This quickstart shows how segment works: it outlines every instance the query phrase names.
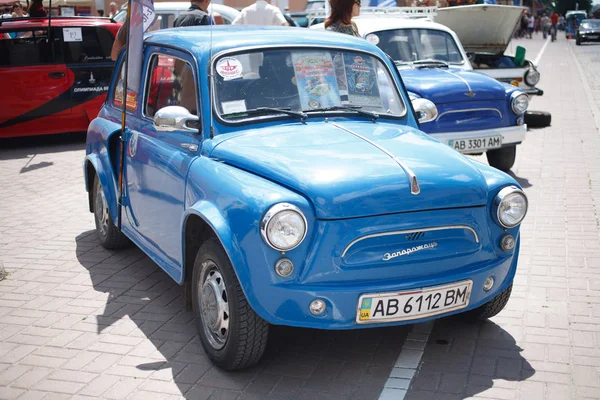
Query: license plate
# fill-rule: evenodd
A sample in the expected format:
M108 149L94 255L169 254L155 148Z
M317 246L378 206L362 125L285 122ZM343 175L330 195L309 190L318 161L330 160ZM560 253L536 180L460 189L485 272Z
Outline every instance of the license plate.
M502 135L483 138L464 139L448 140L448 145L458 151L463 152L470 152L498 148L502 147Z
M416 319L465 308L469 303L472 285L472 281L469 280L446 285L393 293L371 294L362 295L359 299L357 313L356 322L360 324L389 322Z
M593 39L597 39L600 37L595 35L593 36L589 36L586 38Z

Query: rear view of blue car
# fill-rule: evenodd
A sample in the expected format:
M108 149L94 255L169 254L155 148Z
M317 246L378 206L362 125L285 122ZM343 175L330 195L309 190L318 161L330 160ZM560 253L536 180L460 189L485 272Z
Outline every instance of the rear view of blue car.
M355 329L413 323L460 313L474 319L488 318L500 312L509 300L518 260L520 224L527 212L528 200L515 180L499 170L473 161L420 130L397 69L381 50L363 39L290 28L197 27L158 31L146 36L139 101L127 102L121 231L117 228L120 118L124 99L121 75L123 56L118 60L106 103L89 128L84 166L90 211L95 215L97 235L104 248L118 248L133 242L183 288L195 314L198 331L204 349L215 364L227 370L246 368L259 361L266 347L271 324L334 330Z

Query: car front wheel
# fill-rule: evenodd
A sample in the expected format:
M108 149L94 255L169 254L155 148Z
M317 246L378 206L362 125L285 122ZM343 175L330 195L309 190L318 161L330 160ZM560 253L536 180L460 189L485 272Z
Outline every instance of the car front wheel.
M95 176L93 188L93 206L97 236L102 246L107 249L116 249L125 247L130 244L128 238L114 225L103 189L101 184L99 178Z
M496 168L505 172L510 170L514 164L516 157L516 145L512 145L514 146L505 147L498 149L492 150L488 150L486 154L488 161L491 166Z
M464 316L468 319L474 321L478 321L487 319L491 318L499 313L504 309L510 298L512 290L512 283L508 288L492 299L479 307L465 313Z
M197 328L203 347L211 360L218 366L226 370L233 370L246 368L255 364L261 359L266 347L269 330L269 324L257 315L249 305L227 255L216 238L208 239L200 248L195 259L193 275L193 304Z

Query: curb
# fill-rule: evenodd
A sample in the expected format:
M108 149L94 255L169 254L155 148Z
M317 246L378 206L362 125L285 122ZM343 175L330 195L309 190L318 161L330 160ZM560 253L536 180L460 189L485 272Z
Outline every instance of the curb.
M434 322L425 322L413 326L412 330L408 335L402 347L399 355L381 394L378 400L403 400L420 366L422 357L430 334L434 326Z

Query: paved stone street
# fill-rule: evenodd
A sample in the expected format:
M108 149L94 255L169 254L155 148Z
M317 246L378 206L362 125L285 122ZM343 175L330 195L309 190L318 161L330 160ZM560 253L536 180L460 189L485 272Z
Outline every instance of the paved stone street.
M327 332L276 327L264 360L256 367L243 372L225 373L211 366L197 339L192 313L185 312L181 289L138 249L110 252L100 247L95 237L93 215L88 212L81 165L86 146L83 134L0 142L0 261L9 274L0 284L0 399L163 399L378 399L406 339L413 326L344 332ZM530 198L530 210L523 226L519 269L508 308L490 322L472 325L453 317L436 323L410 390L387 391L389 398L464 398L537 399L600 398L600 240L597 204L600 204L600 138L595 122L600 101L600 45L576 46L559 35L559 42L549 44L539 64L545 96L533 100L531 109L552 111L552 127L529 131L527 139L519 148L514 173ZM543 45L541 38L517 43L528 47L528 58L534 58ZM582 77L591 85L586 91Z
M529 131L526 141L518 148L517 163L512 170L530 198L530 209L522 228L520 261L511 299L506 309L490 322L472 325L455 318L442 319L436 323L425 351L420 369L407 395L407 399L456 399L469 397L507 399L563 399L600 398L600 237L599 233L600 175L600 135L594 121L593 106L586 92L594 94L593 102L600 105L600 46L592 44L579 47L559 34L559 41L549 44L540 62L541 82L545 95L532 101L530 109L550 111L552 115L552 127ZM534 58L543 44L540 37L533 40L522 40L515 43L528 47L528 57ZM579 69L590 86L587 91Z

